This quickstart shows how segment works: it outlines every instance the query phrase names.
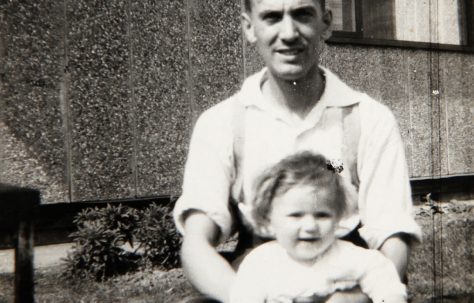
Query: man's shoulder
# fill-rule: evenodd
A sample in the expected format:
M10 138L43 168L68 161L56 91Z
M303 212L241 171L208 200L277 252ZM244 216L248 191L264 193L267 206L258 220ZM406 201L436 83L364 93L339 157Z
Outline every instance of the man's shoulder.
M377 100L365 93L359 92L360 96L360 107L362 111L371 113L375 113L385 115L392 115L392 111L391 110L388 106Z
M359 92L359 107L360 119L362 128L368 127L369 129L375 127L382 124L383 125L392 127L392 126L397 124L395 116L390 108L386 105L370 96L365 93Z
M222 101L221 101L207 109L202 112L199 117L196 126L201 127L209 128L217 130L217 129L222 130L220 131L230 128L236 111L236 102L238 102L235 94Z
M235 103L237 102L236 97L237 94L233 94L233 95L213 105L209 108L205 110L201 113L200 117L209 118L218 118L223 116L228 117L226 116L232 115L233 109L234 111Z
M236 116L238 117L240 109L247 107L248 101L254 99L256 94L258 94L260 80L266 70L265 68L251 75L245 79L240 89L229 97L221 101L204 111L200 116L201 123L209 123L214 126L218 127L219 126L231 125L234 121Z

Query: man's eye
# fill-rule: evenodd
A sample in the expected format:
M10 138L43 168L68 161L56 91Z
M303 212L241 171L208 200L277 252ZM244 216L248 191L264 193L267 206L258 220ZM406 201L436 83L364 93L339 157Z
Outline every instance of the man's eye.
M311 10L305 9L301 9L293 12L293 17L298 20L308 20L314 17L315 15L315 13Z
M273 23L278 21L281 20L282 16L282 14L275 12L270 12L263 15L263 20Z
M288 217L295 218L299 218L303 216L303 214L298 212L294 212L296 213L292 213L288 214Z

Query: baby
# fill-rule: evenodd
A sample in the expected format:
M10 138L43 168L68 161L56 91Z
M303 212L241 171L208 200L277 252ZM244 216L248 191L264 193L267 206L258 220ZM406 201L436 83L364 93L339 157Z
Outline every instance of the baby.
M264 173L256 182L256 193L251 205L252 223L256 233L277 238L259 246L246 256L239 268L231 294L231 303L295 302L324 302L333 293L338 290L347 290L359 286L363 292L369 296L374 303L399 303L406 302L406 286L401 283L394 265L378 251L365 249L346 241L336 239L335 232L338 223L347 207L343 182L338 172L340 168L330 164L323 156L304 152L286 158Z

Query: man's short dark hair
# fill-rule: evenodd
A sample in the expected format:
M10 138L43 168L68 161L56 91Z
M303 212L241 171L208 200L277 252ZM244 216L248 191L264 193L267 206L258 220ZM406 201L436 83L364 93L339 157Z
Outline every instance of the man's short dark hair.
M244 0L244 8L246 12L250 12L252 9L252 0Z
M252 1L253 0L244 0L244 8L246 12L250 12L251 11ZM324 8L325 6L325 0L319 0L319 3L320 1L322 7Z
M244 0L244 8L246 12L250 12L251 10L251 1L253 0Z

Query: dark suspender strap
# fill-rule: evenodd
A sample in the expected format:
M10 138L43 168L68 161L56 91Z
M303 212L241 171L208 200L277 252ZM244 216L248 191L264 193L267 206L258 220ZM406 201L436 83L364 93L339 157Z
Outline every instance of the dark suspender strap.
M232 121L233 151L233 172L232 177L233 181L230 190L230 206L235 222L234 228L238 231L238 242L235 251L230 258L232 260L244 254L244 251L253 246L253 233L244 225L242 215L239 210L238 203L244 203L243 182L243 175L242 171L243 163L243 157L245 141L245 107L241 100L239 100L239 94L235 94L232 101L233 111Z
M343 128L343 147L342 154L344 157L345 164L349 166L349 170L351 175L351 182L358 190L359 186L359 181L357 169L357 164L358 148L360 136L360 120L359 107L358 103L353 105L342 108Z
M243 194L243 177L242 172L243 160L242 162L245 140L245 107L239 99L237 94L231 102L234 102L233 107L232 127L233 135L233 160L234 164L233 183L231 189L231 193L236 202L243 202L244 197Z
M238 242L234 256L241 257L249 249L268 240L266 239L262 239L254 234L243 222L242 215L238 209L237 203L245 203L244 199L243 184L243 158L245 143L245 107L241 100L239 100L239 95L236 95L233 101L233 109L234 113L232 118L233 140L233 160L234 164L233 183L231 186L231 207L235 220L235 227L238 232Z

